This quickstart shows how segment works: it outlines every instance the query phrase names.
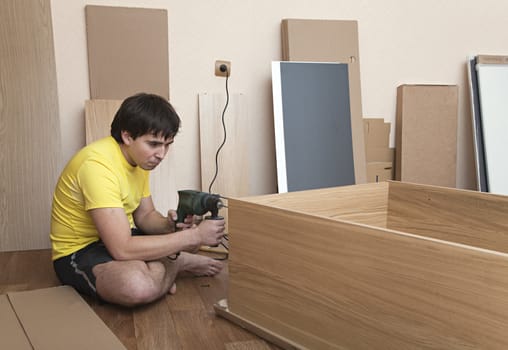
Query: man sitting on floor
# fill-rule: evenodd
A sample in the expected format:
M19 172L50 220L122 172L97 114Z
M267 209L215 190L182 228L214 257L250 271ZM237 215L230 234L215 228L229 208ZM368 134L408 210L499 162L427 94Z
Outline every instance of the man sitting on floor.
M126 98L117 112L111 125L111 136L99 140L83 148L70 160L61 174L54 193L51 221L52 254L55 271L61 282L72 286L82 293L97 297L105 301L127 306L149 303L165 295L176 291L175 279L180 272L211 276L221 271L223 264L211 258L195 254L202 245L218 245L224 234L224 220L204 220L198 225L193 224L192 216L186 217L183 223L177 223L176 210L169 210L167 218L159 213L154 207L150 192L149 172L158 166L165 156L180 127L180 118L168 101L156 95L142 93Z

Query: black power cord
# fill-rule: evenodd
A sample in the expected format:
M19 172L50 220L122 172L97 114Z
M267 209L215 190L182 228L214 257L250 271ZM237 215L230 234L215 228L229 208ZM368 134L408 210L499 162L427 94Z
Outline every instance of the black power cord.
M211 193L212 186L216 179L218 175L218 160L219 154L221 150L225 144L227 139L226 127L225 122L225 113L227 109L229 102L229 96L228 83L229 73L225 64L222 64L219 68L221 72L226 72L226 80L225 84L226 98L226 102L223 110L221 119L223 128L223 132L224 136L221 144L218 148L215 157L215 173L212 180L209 185L208 192Z
M223 129L223 140L221 144L218 148L216 152L215 159L215 173L212 180L209 186L208 191L211 195L212 191L212 187L218 175L219 162L218 161L220 152L224 146L226 142L227 138L227 133L225 121L225 114L227 110L229 103L229 91L228 86L229 72L226 65L222 64L219 69L222 73L226 72L225 90L226 94L226 100L224 108L222 112L221 120ZM229 247L225 243L221 241L220 244L225 248L228 253ZM227 232L223 237L224 240L229 241ZM221 259L215 258L218 260L227 260L227 255L226 258Z

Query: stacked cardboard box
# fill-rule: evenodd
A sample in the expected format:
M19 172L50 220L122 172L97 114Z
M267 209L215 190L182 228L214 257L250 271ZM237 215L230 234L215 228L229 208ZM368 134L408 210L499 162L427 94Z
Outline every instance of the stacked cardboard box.
M389 147L390 123L386 122L380 118L363 118L364 128L366 159L367 182L378 182L390 180L393 180L394 176L394 165L393 167L395 149Z

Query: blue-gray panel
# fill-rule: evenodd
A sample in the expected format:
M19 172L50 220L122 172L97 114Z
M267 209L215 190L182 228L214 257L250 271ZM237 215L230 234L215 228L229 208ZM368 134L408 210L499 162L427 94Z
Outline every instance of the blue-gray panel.
M281 62L280 67L286 165L288 191L293 191L355 184L351 125L348 68L347 64L331 63Z

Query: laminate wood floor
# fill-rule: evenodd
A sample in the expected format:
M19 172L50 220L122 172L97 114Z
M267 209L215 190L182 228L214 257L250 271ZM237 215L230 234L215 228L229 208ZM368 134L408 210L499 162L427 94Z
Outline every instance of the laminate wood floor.
M155 303L141 307L125 308L105 303L100 303L85 296L85 300L125 346L128 350L156 350L173 349L196 350L207 349L246 350L276 350L280 348L265 341L231 322L216 315L212 306L218 301L226 297L228 273L227 267L216 277L185 277L177 280L177 294L168 295ZM0 295L9 292L58 286L59 282L52 268L50 250L30 250L32 251L0 252Z

